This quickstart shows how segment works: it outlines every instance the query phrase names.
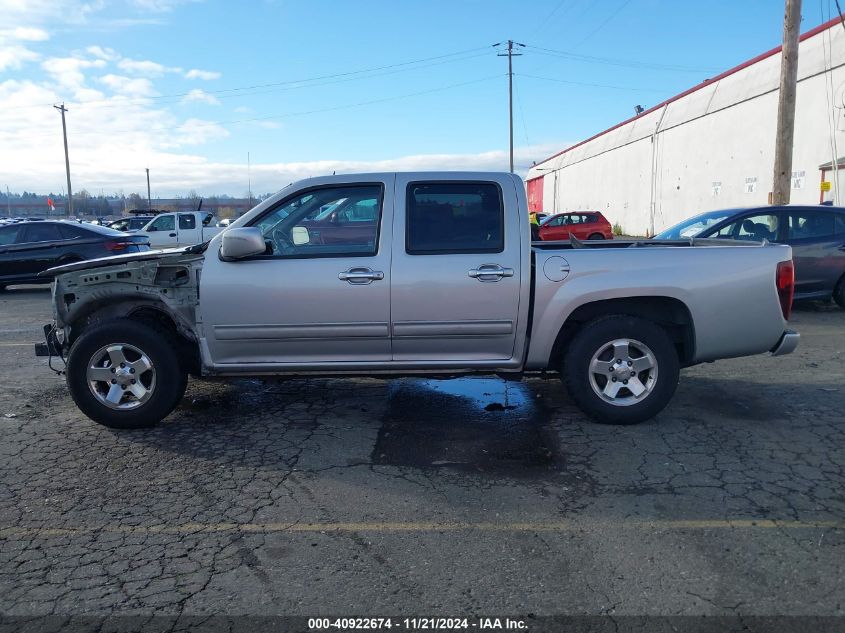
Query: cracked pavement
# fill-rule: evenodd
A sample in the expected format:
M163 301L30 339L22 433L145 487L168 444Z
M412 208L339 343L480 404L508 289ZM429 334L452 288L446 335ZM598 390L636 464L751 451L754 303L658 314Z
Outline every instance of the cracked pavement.
M64 385L24 343L39 340L41 324L50 320L49 292L31 287L0 295L0 612L6 616L59 614L260 615L508 614L629 615L845 615L845 354L845 312L828 306L799 306L792 322L803 338L794 355L728 360L684 370L674 402L657 419L635 427L609 427L590 422L576 409L557 379L532 378L517 384L484 377L451 381L400 379L191 381L183 404L159 428L117 433L89 421L77 411Z

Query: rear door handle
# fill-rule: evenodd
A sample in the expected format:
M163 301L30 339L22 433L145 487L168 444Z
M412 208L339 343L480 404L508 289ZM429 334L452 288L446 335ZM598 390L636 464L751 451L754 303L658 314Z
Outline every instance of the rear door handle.
M351 284L360 285L366 285L372 283L372 281L385 279L383 271L373 271L372 269L364 267L358 267L356 268L351 268L338 274L338 279L342 281L346 281Z
M514 268L504 268L497 264L484 264L476 268L468 271L468 276L482 282L495 282L505 277L514 277Z

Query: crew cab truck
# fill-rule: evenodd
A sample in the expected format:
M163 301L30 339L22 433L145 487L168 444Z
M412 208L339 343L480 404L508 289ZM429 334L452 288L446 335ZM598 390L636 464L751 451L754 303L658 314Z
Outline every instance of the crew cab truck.
M207 243L185 249L127 255L52 268L55 322L47 335L50 348L67 356L67 384L79 408L92 419L109 427L132 428L153 425L169 414L183 396L188 376L311 375L367 376L493 374L516 380L527 372L559 371L573 400L589 415L602 422L628 424L651 418L665 407L675 391L680 368L715 359L763 353L788 354L798 345L798 334L787 329L793 283L790 247L714 240L565 242L531 242L525 191L521 179L508 173L383 173L319 177L292 184L256 207Z
M214 226L213 214L200 211L189 211L191 212L164 213L157 215L135 234L148 236L152 248L161 248L193 245L208 241L224 228Z

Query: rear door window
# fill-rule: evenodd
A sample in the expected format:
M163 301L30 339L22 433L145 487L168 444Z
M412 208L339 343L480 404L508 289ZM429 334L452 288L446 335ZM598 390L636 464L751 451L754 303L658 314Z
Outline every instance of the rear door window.
M813 210L805 211L792 211L789 213L788 240L816 239L820 239L832 237L836 234L835 218L833 213Z
M19 238L22 234L22 226L16 225L5 227L0 228L0 246L4 246L19 243Z
M60 226L60 231L64 239L69 239L88 238L93 237L92 233L80 227L65 223Z
M497 184L486 182L417 182L408 184L406 199L406 253L416 255L462 253L497 253L504 251L504 219L502 193Z
M179 214L179 230L191 230L196 228L196 217L192 214Z
M57 225L53 224L32 224L25 227L23 238L24 243L31 243L57 241L61 240L62 236Z

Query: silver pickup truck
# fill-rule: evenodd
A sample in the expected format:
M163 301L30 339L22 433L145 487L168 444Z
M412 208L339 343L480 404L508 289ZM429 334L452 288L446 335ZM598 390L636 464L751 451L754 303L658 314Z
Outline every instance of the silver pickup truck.
M799 335L786 329L793 293L792 255L789 246L699 240L532 243L523 181L508 173L438 173L383 173L320 177L292 184L254 208L209 242L189 248L147 252L78 263L52 269L55 323L45 327L50 353L67 357L67 384L78 407L93 420L111 427L132 428L154 425L170 413L185 393L187 376L326 375L366 376L492 374L515 380L527 372L559 371L572 398L589 415L602 422L628 424L651 418L667 405L676 388L680 368L715 359L763 353L787 354L796 347Z

